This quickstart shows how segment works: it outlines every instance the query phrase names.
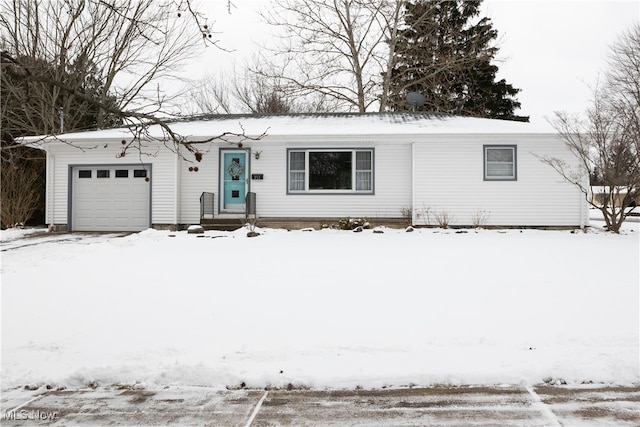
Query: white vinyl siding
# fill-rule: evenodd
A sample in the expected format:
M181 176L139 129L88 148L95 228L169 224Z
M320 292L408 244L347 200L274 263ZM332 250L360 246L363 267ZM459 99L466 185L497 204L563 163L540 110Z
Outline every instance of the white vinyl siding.
M271 131L259 141L242 141L251 160L247 177L248 190L256 194L258 218L306 218L321 219L357 216L370 218L403 218L404 212L412 211L415 225L434 225L433 213L446 212L453 216L452 225L473 225L473 215L483 213L487 226L574 226L586 223L587 211L584 198L575 188L568 184L550 167L539 160L540 156L557 157L575 168L577 161L553 133L526 133L528 124L466 118L454 119L451 126L442 128L439 120L419 120L414 127L412 119L379 122L377 117L354 115L337 127L335 119L313 118L286 117L296 126L292 129L280 127L282 118L247 118L246 127L253 121L253 132ZM143 162L151 164L151 224L195 224L199 222L199 199L202 191L219 194L219 150L230 148L227 142L215 141L199 146L205 154L201 162L191 163L183 160L160 143L146 142ZM119 159L122 136L102 137L112 131L100 131L70 140L68 144L53 142L47 144L47 173L46 216L48 225L68 224L70 179L68 166L132 164L141 159L134 155ZM306 190L309 186L306 153L310 151L352 151L352 190ZM514 147L513 170L506 170L518 180L485 180L485 146ZM237 123L235 118L231 121L214 122L194 128L195 136L200 129L217 134ZM464 126L466 122L478 124L477 132ZM198 171L189 171L189 166L198 166Z
M94 169L93 175L95 178L95 170L100 165L106 165L110 166L100 169L112 169L111 176L113 177L116 169L123 169L118 166L137 164L139 158L134 156L120 158L116 157L121 151L121 145L119 141L104 141L100 143L93 141L91 146L96 148L84 150L70 145L53 145L48 148L48 165L52 167L47 172L47 223L51 225L68 225L72 219L68 216L72 213L73 207L69 192L73 178L70 174L70 167L87 166ZM175 174L176 163L174 154L164 148L158 147L156 156L145 157L145 163L151 166L150 186L151 196L151 224L176 224L176 198L177 184ZM156 149L149 146L149 150Z
M402 218L402 208L411 205L411 157L410 144L402 137L390 142L387 137L382 141L371 138L356 140L347 136L336 136L332 138L317 138L313 136L295 137L284 137L272 136L254 144L252 149L261 151L260 159L251 159L251 174L263 174L263 180L250 180L250 191L256 193L257 213L260 218L338 218L348 216L361 216L369 218ZM371 170L363 172L371 178L371 190L363 192L352 190L348 192L324 191L293 193L288 191L291 181L289 164L291 151L304 152L308 146L314 146L314 151L321 150L335 151L335 146L345 146L357 151L371 152ZM301 140L305 141L305 148L296 149Z
M213 144L208 144L201 147L202 151L207 153L203 155L201 162L193 164L181 160L177 163L180 170L180 203L179 216L178 220L180 224L198 224L200 220L200 197L203 192L213 193L216 195L214 204L214 208L217 216L219 190L218 192L219 172L219 152L218 147ZM182 154L187 158L192 155L185 150ZM198 167L198 172L193 169L194 165ZM188 169L192 167L191 171Z
M307 150L294 150L295 146L300 144L300 138L293 139L274 137L268 137L247 148L251 156L249 179L249 191L256 193L257 213L260 218L337 218L347 216L363 216L369 218L401 218L403 207L410 205L411 196L410 153L410 144L401 140L379 143L370 140L362 141L340 138L317 140L311 137L302 138L320 150L334 151L336 144L349 145L353 150L369 154L356 159L356 173L362 173L360 181L369 191L364 192L350 191L351 197L342 193L320 191L294 194L288 194L288 187L291 183L291 155L291 151L303 153ZM181 224L193 224L199 222L199 198L202 191L218 193L217 174L218 151L215 143L212 148L203 146L203 151L208 151L199 165L199 172L188 172L188 164L183 165L181 173ZM263 179L250 179L253 174L262 175ZM261 152L260 158L256 159L253 152ZM292 172L302 172L294 167ZM375 143L375 154L371 148ZM300 187L304 178L300 177ZM303 163L297 162L298 168Z
M573 164L577 161L556 136L514 135L441 135L424 142L415 142L415 165L414 224L419 225L438 225L435 216L445 213L452 217L451 225L472 226L481 216L485 226L576 226L587 222L583 196L550 167L539 159L540 155L553 156ZM483 178L483 147L491 145L513 146L517 141L517 181L509 180L488 181Z

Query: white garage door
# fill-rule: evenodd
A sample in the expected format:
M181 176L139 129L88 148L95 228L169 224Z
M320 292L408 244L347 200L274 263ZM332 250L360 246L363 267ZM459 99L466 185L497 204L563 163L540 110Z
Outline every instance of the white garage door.
M71 204L72 218L71 227L73 231L139 231L150 227L150 168L138 164L129 166L80 166L71 168L72 178L72 199Z

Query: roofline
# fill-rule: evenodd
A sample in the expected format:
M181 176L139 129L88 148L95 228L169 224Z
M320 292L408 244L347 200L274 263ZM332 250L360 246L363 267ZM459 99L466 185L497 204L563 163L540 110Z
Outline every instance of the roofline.
M470 118L474 116L457 116L449 113L425 111L417 112L403 111L405 112L312 112L290 113L243 113L221 114L205 114L181 118L173 121L174 122L218 120L244 118L266 118L289 117L350 117L357 116L364 117L387 116L412 116L438 118L468 117Z
M256 114L245 113L237 114L207 114L177 118L166 118L166 124L171 125L189 123L224 121L240 121L244 119L295 118L338 118L361 117L391 117L398 120L397 124L405 121L410 122L421 119L441 120L457 118L462 119L491 120L495 121L527 124L531 122L519 120L511 120L504 118L492 118L454 115L449 113L420 111L416 112L403 112L330 112L312 113ZM55 143L57 139L61 143L68 141L78 141L75 135L106 131L121 131L124 138L126 134L137 126L133 124L126 126L119 126L90 130L85 129L54 135L27 136L17 139L26 145L39 140L48 143ZM473 134L490 135L556 135L554 131L521 132L504 132L480 131ZM420 132L402 133L402 135L468 135L473 133L467 132ZM105 137L103 138L92 138L92 141L113 141L121 137ZM357 134L362 137L380 135L380 133L367 134ZM298 136L308 136L321 135L317 133L306 134L301 133ZM198 137L192 138L195 140L212 136L203 134ZM147 123L151 126L159 126L155 123ZM268 134L266 135L292 135L288 134ZM248 136L257 136L258 134L248 134ZM160 141L161 139L153 138Z
M268 139L272 138L287 139L294 139L319 137L324 137L358 139L371 139L380 138L390 135L395 135L402 139L406 143L406 139L419 138L423 140L430 137L449 136L464 137L468 138L480 135L484 136L507 137L539 137L543 136L550 137L556 137L559 135L553 132L523 133L505 133L487 132L461 133L443 132L441 133L405 133L395 134L391 133L387 134L376 133L348 134L323 134L311 133L289 134L267 134L263 139L252 141L245 141L243 145L248 145L252 143L258 144L262 142L268 143ZM82 139L67 138L63 139L53 138L42 139L42 144L28 142L23 145L45 151L47 146L55 145L94 144L119 142L123 139L120 137L101 137L89 139L81 138ZM207 138L206 134L201 136L192 138L186 138L186 142L192 142ZM155 138L145 140L150 142L163 143L171 140L169 139L160 139ZM223 143L225 141L218 141L214 140L208 142L213 144L217 142ZM244 138L238 137L239 142ZM411 142L420 142L418 141L408 141ZM252 137L255 135L246 135Z

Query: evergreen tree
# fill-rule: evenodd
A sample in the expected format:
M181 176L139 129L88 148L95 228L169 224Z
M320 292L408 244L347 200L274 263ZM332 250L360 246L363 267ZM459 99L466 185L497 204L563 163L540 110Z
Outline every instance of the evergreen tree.
M101 111L100 105L115 111L118 107L116 96L111 95L103 96L104 88L93 64L80 60L64 65L51 65L46 59L27 56L12 58L2 51L2 63L3 71L0 77L0 88L2 92L2 141L6 144L12 144L15 138L28 135L43 135L60 133L60 114L64 115L64 132L93 129L98 126L98 116L103 115L101 127L110 127L122 124L121 118L109 112ZM68 90L62 90L59 83L61 81Z
M22 136L55 134L60 132L62 115L64 119L64 132L96 128L99 114L103 114L102 122L105 127L122 124L121 118L110 113L100 112L99 103L110 109L118 108L116 98L110 95L102 97L103 87L91 64L82 64L77 61L63 69L50 64L44 59L25 56L13 58L4 52L0 52L0 91L2 95L0 105L0 142L1 208L0 223L3 228L17 224L31 222L37 225L44 223L45 152L18 144L14 140ZM62 91L56 83L61 81L74 92ZM87 100L102 100L93 104Z
M497 66L491 63L498 50L492 43L497 37L497 31L493 28L489 18L482 18L478 20L480 1L431 1L419 0L405 3L404 18L405 27L398 37L391 80L389 106L393 111L419 110L452 113L462 115L527 121L528 117L515 116L513 111L521 106L514 96L520 91L504 80L496 81ZM413 106L406 101L406 95L410 92L418 92L427 99L423 106Z

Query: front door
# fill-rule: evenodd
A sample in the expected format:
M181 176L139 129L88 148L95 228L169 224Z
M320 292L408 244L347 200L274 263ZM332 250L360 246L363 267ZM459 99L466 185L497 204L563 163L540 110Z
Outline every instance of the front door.
M223 151L221 166L222 198L222 206L224 211L231 212L244 212L245 208L246 184L246 151Z

